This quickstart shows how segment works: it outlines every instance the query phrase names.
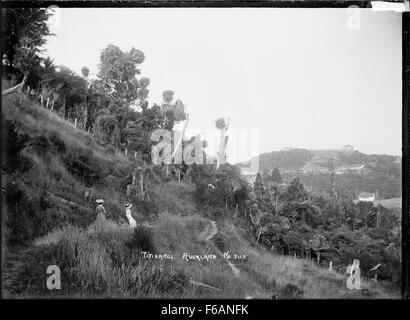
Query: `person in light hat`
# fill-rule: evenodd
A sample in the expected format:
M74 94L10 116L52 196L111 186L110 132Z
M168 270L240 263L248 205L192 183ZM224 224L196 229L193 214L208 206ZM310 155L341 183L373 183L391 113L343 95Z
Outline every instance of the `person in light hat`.
M131 228L135 228L137 225L137 224L136 220L132 217L131 210L132 204L126 204L125 208L126 210L126 216L129 222Z
M100 232L104 230L106 222L106 211L103 205L104 201L103 199L97 199L96 202L98 204L96 208L96 213L97 215L95 223L95 228L97 232Z

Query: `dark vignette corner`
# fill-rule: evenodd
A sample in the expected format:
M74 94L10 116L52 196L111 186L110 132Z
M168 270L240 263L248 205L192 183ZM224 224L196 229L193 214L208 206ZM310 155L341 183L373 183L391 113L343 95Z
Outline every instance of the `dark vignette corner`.
M402 275L402 292L403 298L408 299L410 298L410 277L409 270L410 264L409 237L410 233L409 224L409 190L408 186L410 165L409 167L409 106L410 72L410 12L403 13L402 26L403 37L402 38L403 76L403 85L402 89L403 99L403 115L402 119L403 135L403 165L402 169L403 175L403 181L402 185L403 195L402 235L403 246L402 247L402 260L403 264Z

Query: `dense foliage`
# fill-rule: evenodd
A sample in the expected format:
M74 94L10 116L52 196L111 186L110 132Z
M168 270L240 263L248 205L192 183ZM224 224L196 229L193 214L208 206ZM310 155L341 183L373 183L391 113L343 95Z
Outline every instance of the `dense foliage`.
M325 194L310 194L304 187L299 178L294 178L285 188L277 186L274 193L270 193L268 187L263 184L262 179L257 176L253 186L255 197L249 212L253 217L252 222L255 235L258 241L277 253L295 255L302 257L313 258L327 266L331 260L334 266L343 266L351 263L353 258L359 259L365 274L371 276L370 269L380 263L380 277L398 282L400 273L401 236L400 219L396 213L381 206L375 206L370 202L359 202L355 204L350 199L339 197L331 197Z

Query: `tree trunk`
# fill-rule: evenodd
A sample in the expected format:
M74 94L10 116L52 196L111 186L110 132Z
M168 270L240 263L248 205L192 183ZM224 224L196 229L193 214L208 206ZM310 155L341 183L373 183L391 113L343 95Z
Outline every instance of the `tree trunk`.
M12 93L18 90L22 86L23 82L21 82L21 83L11 88L6 89L3 91L2 92L2 96L4 96Z
M44 90L43 88L40 96L40 102L42 107L44 107Z
M261 230L258 230L257 241L258 244L259 242L262 231L261 233Z
M24 87L26 82L28 78L29 72L24 72L24 76L22 81L21 86L19 90L21 92L23 92Z
M66 119L68 119L68 109L66 107L66 99L64 95L63 99L63 103L64 117Z

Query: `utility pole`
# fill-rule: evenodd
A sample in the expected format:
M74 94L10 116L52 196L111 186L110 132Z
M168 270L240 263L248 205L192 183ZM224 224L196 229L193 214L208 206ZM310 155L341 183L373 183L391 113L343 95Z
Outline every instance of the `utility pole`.
M332 157L329 162L329 170L331 174L331 183L332 187L331 194L333 198L336 197L335 179L335 170L334 157Z

